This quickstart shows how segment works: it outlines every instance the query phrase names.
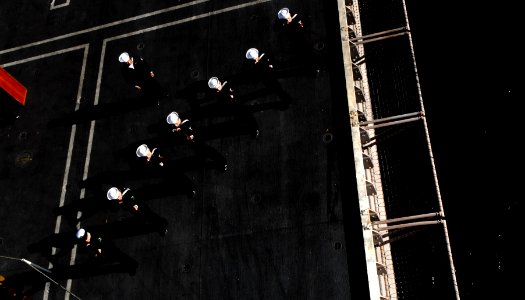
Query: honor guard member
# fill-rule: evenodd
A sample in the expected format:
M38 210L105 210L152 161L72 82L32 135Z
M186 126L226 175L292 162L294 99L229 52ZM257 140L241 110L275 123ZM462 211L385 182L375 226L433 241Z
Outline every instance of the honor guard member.
M259 75L269 75L274 69L274 67L269 56L265 53L261 53L257 48L251 48L247 50L246 55L245 55L249 62L249 66L251 66L251 69Z
M236 94L235 90L230 85L225 88L227 81L222 82L216 77L211 77L208 82L208 86L212 89L215 89L222 103L230 104L228 107L229 112L235 116L240 122L241 120L240 124L247 125L249 126L242 126L254 133L249 134L255 138L258 138L260 133L259 128L257 123L254 119L249 110L246 106L239 104L239 98Z
M80 242L80 246L81 246L85 249L90 251L94 256L101 256L102 252L102 244L104 240L102 236L98 236L96 237L92 236L92 234L84 229L85 228L79 228L76 233L76 237Z
M264 84L267 89L273 92L281 99L285 106L289 106L290 102L289 97L283 90L275 75L274 66L268 54L261 52L255 48L251 48L247 50L245 57L249 62L249 63L250 72L254 79L259 80Z
M126 82L134 87L138 92L142 92L145 96L152 97L158 97L162 95L163 89L156 80L154 72L144 58L140 56L135 57L126 52L122 52L119 57L119 61L121 64L121 71Z
M81 228L76 231L76 237L79 241L80 250L87 252L87 254L96 258L110 262L115 261L119 262L130 275L134 275L138 266L138 262L119 249L111 240L101 234L93 233Z
M287 8L283 8L278 11L277 18L276 27L276 29L281 31L296 32L301 32L304 27L304 23L300 19L297 14L292 15L289 9Z
M141 144L136 150L136 154L143 166L165 167L164 166L165 162L164 164L165 158L159 153L160 151L156 148L151 149L145 144Z
M148 168L148 171L156 171L160 172L162 176L168 178L175 179L175 182L172 182L171 188L180 187L185 190L189 198L194 198L196 195L196 189L195 184L179 171L178 173L173 163L169 161L163 156L159 152L157 148L154 148L150 150L146 144L142 144L137 148L136 153L137 156L141 162L143 167Z
M306 69L304 70L307 74L316 75L318 68L318 60L317 56L313 50L313 44L307 36L304 22L299 18L298 14L292 14L288 8L281 8L277 14L277 19L275 22L275 28L279 35L279 45L281 52L287 53L291 56L287 62L294 64Z
M172 132L174 133L178 133L183 134L186 139L191 142L195 142L195 133L190 121L187 119L182 120L177 112L173 111L167 116L166 120L168 124L172 125Z
M296 52L303 53L311 50L310 44L307 40L305 33L304 24L300 19L297 14L291 15L289 8L281 8L277 14L277 19L275 22L275 27L276 31L280 34L283 39L279 41L280 48L287 47L288 43L292 48L291 52Z
M230 103L234 103L238 102L238 97L235 89L229 84L226 88L226 86L228 82L226 81L222 82L216 77L211 77L208 81L208 85L210 89L212 89L216 90L216 95L218 98L220 102L228 104Z
M146 223L150 221L155 228L156 228L159 235L163 236L167 233L168 221L155 213L144 203L140 203L131 190L132 189L126 188L120 189L116 187L111 187L107 192L107 196L108 200L112 201L116 201L117 207L120 206L131 213L133 215L142 218Z
M184 135L187 140L191 142L190 145L194 152L199 157L204 161L209 157L212 161L216 168L222 171L227 171L227 162L225 158L215 149L207 145L199 139L195 139L195 132L189 120L188 119L182 120L177 112L173 111L168 115L166 119L167 123L173 126L172 131L174 133L180 133Z
M272 60L268 54L260 51L256 48L249 48L246 53L245 56L247 60L248 71L252 78L256 80L262 81L264 85L271 89L275 88L276 82L274 70L274 66Z

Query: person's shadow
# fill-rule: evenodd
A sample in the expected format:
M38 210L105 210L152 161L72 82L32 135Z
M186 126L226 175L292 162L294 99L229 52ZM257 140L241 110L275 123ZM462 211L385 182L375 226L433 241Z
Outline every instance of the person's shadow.
M125 98L113 103L101 104L80 109L74 112L66 114L48 122L48 128L53 128L61 126L67 126L75 124L84 123L94 120L104 119L129 112L157 105L157 101L153 101L151 96L147 95L140 95L135 97Z
M110 202L103 193L98 193L98 195L86 198L76 199L69 203L59 207L55 207L53 210L53 214L57 216L61 215L71 227L75 227L77 223L85 220L100 212L110 212L114 210Z
M97 260L93 259L81 264L69 265L61 265L54 267L54 271L57 277L61 279L75 279L98 276L110 274L123 273L127 273L132 276L135 275L134 266L124 262L112 260Z
M167 169L157 172L150 171L149 178L145 172L138 172L134 170L121 171L125 176L114 171L98 174L101 176L89 178L90 182L84 182L83 186L98 187L98 188L112 186L124 186L131 180L143 179L156 177L161 179L159 182L143 185L136 188L132 188L133 192L139 199L145 203L153 199L181 195L191 198L195 197L197 193L197 188L194 182L177 168L179 167L171 168L167 165ZM73 200L72 202L59 207L54 207L53 212L56 216L61 215L73 229L79 222L84 221L98 213L117 214L119 210L119 206L115 205L115 201L111 201L107 199L106 192L100 189L95 196ZM57 244L60 244L60 237L55 237ZM126 176L129 174L137 175L138 173L141 177L133 176ZM54 239L48 242L55 243Z
M105 185L125 186L129 182L139 181L147 179L157 178L172 182L174 188L184 185L188 186L191 181L184 173L188 171L201 169L207 167L198 156L191 156L175 159L169 159L164 161L164 166L150 167L145 167L141 165L136 156L129 158L128 162L130 167L129 169L119 170L103 171L84 180L79 184L83 187L98 187ZM135 152L132 149L125 149L118 152L126 153Z
M31 244L27 247L28 253L41 253L48 261L53 262L59 258L68 255L75 245L77 244L78 240L75 236L76 232L63 232L50 235L44 238L37 242ZM57 249L56 253L53 253L53 247Z
M291 96L285 92L277 78L299 75L302 71L297 68L291 68L284 70L274 72L274 77L263 80L258 76L253 76L252 72L249 68L245 67L243 72L224 77L222 82L228 82L227 87L233 87L237 92L237 98L234 103L226 103L222 102L215 89L210 89L207 84L207 80L202 80L194 82L190 84L176 94L176 98L181 98L187 101L191 109L192 119L196 120L213 116L233 116L241 114L250 114L259 111L274 109L280 110L284 110L288 108L292 102ZM245 104L271 95L276 95L280 100L269 103L253 105ZM254 87L259 82L263 82L263 87Z
M182 195L186 196L189 198L195 198L197 188L194 182L189 179L188 177L176 170L162 176L164 180L160 182L139 187L134 189L135 193L141 200L146 202L155 199L163 198L171 196Z
M242 108L244 113L238 113L229 118L227 117L220 122L210 122L211 124L204 126L199 129L199 136L202 141L210 141L216 139L237 136L247 135L255 139L259 137L259 125L252 112L254 108L253 106L247 106ZM211 110L209 116L208 121L217 116L218 110Z
M68 256L75 245L79 244L79 239L76 238L76 230L52 234L38 241L27 246L28 253L40 253L49 261L55 265L60 264L61 260ZM133 216L121 220L100 225L89 226L84 228L86 231L103 235L111 240L136 236L157 232L159 231L153 224L143 221L143 218ZM53 254L52 248L56 248L58 250Z

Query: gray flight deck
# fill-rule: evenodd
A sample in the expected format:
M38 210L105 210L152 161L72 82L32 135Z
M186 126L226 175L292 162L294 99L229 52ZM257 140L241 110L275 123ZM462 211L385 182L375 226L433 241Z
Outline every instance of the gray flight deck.
M117 269L99 268L75 248L59 261L69 272L67 278L58 278L56 282L74 294L69 296L58 284L48 284L35 292L34 299L212 299L368 299L369 295L350 132L347 126L348 115L336 1L265 0L131 1L6 1L0 3L0 65L28 89L26 105L4 114L0 128L0 274L6 277L33 271L21 258L45 268L53 268L42 254L28 252L28 246L56 233L74 234L76 227L104 226L120 230L114 241L120 249L140 263L135 275ZM123 212L101 211L77 225L53 213L54 208L82 200L105 199L105 190L120 182L139 191L152 210L169 221L169 231L164 237L129 220ZM199 101L209 90L205 83L211 76L233 78L244 101L246 118L258 125L260 136L256 139L245 122L240 122L225 111L212 108L198 115L191 101ZM225 173L197 162L188 144L171 142L164 119L172 110L191 118L206 143L227 158L228 168ZM142 99L120 74L118 56L123 51L139 52L149 63L169 95L158 99ZM299 60L287 41L271 28L281 7L288 7L305 21L312 61ZM176 163L179 173L169 178L140 176L132 167L136 147L144 142L161 147ZM253 46L272 56L283 93L276 93L244 74L245 51ZM192 199L185 194L181 183L184 176L197 186L196 196ZM11 106L10 99L3 99L0 105Z

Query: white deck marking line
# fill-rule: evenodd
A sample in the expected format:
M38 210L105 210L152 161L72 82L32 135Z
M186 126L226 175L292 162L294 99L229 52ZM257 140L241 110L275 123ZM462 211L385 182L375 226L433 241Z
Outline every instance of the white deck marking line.
M238 5L206 13L175 21L147 28L130 33L117 36L105 39L104 42L111 41L140 34L155 30L157 30L192 21L208 17L214 15L216 15L235 10L271 1L272 0L260 0L252 2Z
M77 99L77 108L74 110L77 110L80 103L80 99L82 95L84 77L82 74L82 79L78 90ZM77 245L75 245L72 250L70 260L70 265L74 264L76 257ZM85 67L87 64L88 50L87 48L84 54L83 63L82 73L83 75L85 71ZM87 179L87 169L86 164L89 165L89 161L88 159L84 167L84 171L83 180ZM72 282L73 280L69 279L67 281L66 288L69 292L71 290ZM80 199L83 199L85 194L85 188L81 188ZM91 146L92 138L90 133L89 143L87 144ZM70 294L66 293L65 299L69 299ZM80 215L80 211L77 214L77 220ZM91 128L94 124L91 123L90 132L91 133ZM88 145L88 149L90 149L90 147ZM77 225L78 228L80 222Z
M148 13L133 17L101 25L78 31L55 37L19 46L3 50L0 51L0 54L8 53L22 49L55 41L95 31L130 22L138 20L152 16L176 10L190 6L200 4L211 0L197 0L189 3L178 5Z
M89 154L91 153L92 149L94 131L95 121L93 120L90 124L90 128L88 142L88 146L87 150ZM83 180L87 179L89 166L90 162L90 155L87 154L84 167ZM75 265L76 256L77 250L77 245L75 245L72 250L71 253L70 261L69 265ZM72 285L72 279L68 279L66 285L66 289L70 292ZM85 188L81 189L80 199L83 199L85 195ZM70 296L70 293L65 293L64 300L69 300ZM79 228L80 221L77 225ZM47 299L42 299L45 300Z
M40 55L33 57L4 64L7 67L16 65L40 59L83 49L84 51L84 57L80 75L80 80L77 92L77 99L75 107L75 111L79 109L79 98L82 93L84 79L86 66L86 62L89 46L87 43L82 45L73 47ZM68 180L71 163L71 159L74 146L74 142L76 133L76 125L72 125L69 141L67 156L65 167L60 199L59 206L63 206L65 199L66 187L68 183ZM54 233L59 233L61 222L61 216L57 216L56 220ZM47 299L49 290L50 283L47 282L44 291L44 299ZM52 247L52 254L56 254L56 248ZM48 268L52 267L52 263L49 263Z
M66 2L55 6L55 1L57 0L53 0L51 4L50 9L51 10L63 7L68 6L70 2L70 0L66 0Z
M1 66L5 67L3 68L16 65L32 61L37 60L48 57L58 55L77 50L81 49L86 48L88 44L84 44L82 45L73 47L60 50L47 53L36 56L31 57L24 59L6 63Z

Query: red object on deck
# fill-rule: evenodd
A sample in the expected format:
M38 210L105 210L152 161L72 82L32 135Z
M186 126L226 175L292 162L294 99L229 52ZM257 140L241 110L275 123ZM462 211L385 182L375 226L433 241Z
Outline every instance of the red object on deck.
M0 66L0 88L7 92L8 94L21 104L25 105L26 98L27 92L27 88L24 86Z

